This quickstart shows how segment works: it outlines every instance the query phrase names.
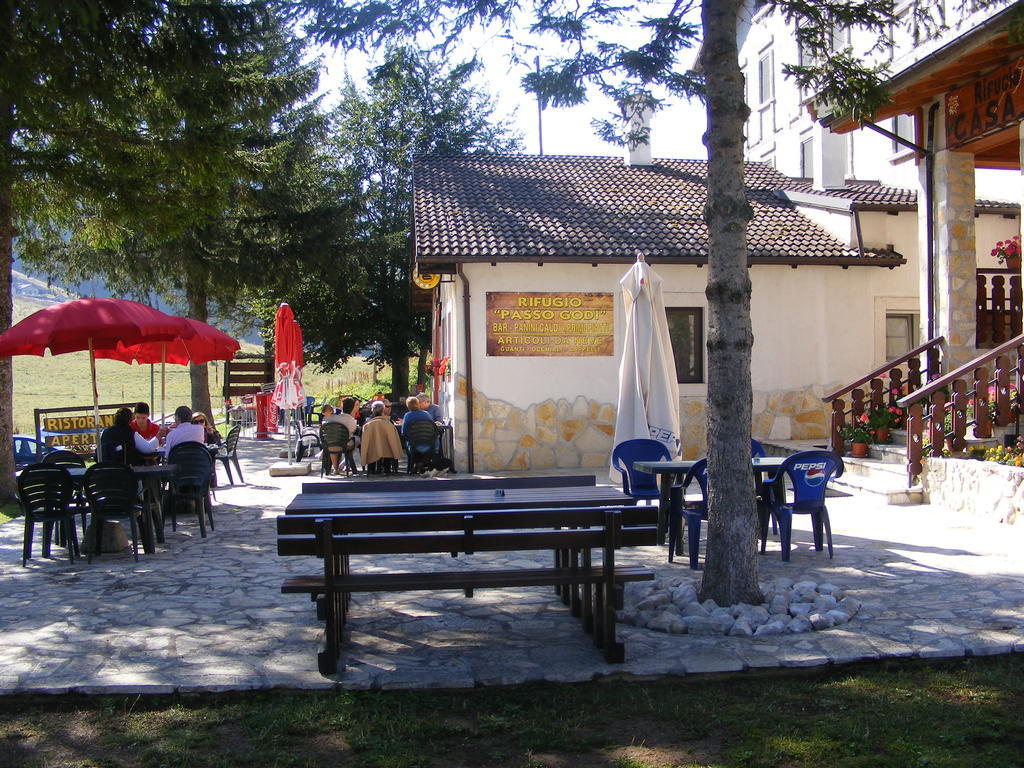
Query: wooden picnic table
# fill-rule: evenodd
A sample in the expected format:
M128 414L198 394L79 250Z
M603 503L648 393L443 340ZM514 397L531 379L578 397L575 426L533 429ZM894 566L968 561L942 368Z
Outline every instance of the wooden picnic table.
M286 515L301 515L355 512L393 512L409 509L420 511L447 511L497 509L513 507L548 507L610 506L634 504L635 500L616 488L608 486L571 486L548 488L464 489L405 492L388 491L337 494L323 493L297 495L285 509Z

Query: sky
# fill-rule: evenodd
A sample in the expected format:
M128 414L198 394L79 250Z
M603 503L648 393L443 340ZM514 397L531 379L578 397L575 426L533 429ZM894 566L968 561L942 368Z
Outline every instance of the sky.
M454 54L463 60L475 55L481 60L484 70L476 85L496 98L496 117L509 117L513 127L521 134L526 154L539 153L537 104L533 96L523 91L519 81L526 72L522 64L513 69L507 58L507 43L495 34L481 33L476 40L462 43ZM542 123L544 155L591 155L622 156L625 149L599 140L590 122L595 119L606 119L612 111L611 104L598 95L596 99L574 108L544 110ZM651 131L653 157L697 159L706 159L706 151L701 141L705 120L703 105L696 100L669 104L653 117ZM343 79L347 66L358 83L369 64L365 55L328 49L322 51L328 72L322 79L322 88L328 91ZM631 30L624 28L623 36L628 39Z

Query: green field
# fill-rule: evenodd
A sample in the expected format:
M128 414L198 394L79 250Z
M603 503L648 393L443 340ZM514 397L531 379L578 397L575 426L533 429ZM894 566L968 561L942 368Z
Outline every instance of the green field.
M55 356L17 356L13 358L13 412L15 433L34 433L33 409L78 406L91 407L89 354L82 352ZM97 360L97 386L101 403L150 401L155 414L160 409L160 365L154 366L151 381L151 365L128 365L117 361ZM319 398L326 394L353 393L372 392L376 385L386 389L390 386L390 369L381 371L379 385L372 384L372 369L360 358L349 361L338 369L324 373L311 368L304 373L307 394ZM169 364L166 368L166 405L169 413L178 405L191 403L188 367ZM219 395L223 378L223 363L213 363L210 367L210 384L215 410L224 404ZM15 297L14 322L45 306L42 302ZM242 352L259 352L259 347L246 343Z

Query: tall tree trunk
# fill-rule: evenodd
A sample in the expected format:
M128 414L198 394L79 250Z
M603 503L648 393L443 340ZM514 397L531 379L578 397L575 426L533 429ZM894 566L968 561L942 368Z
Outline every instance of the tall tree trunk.
M418 391L425 391L426 371L427 348L426 345L421 345L419 351L417 362L417 387Z
M392 361L392 389L396 398L406 397L409 393L409 358L404 354L398 354Z
M0 334L12 325L12 285L13 243L14 233L12 191L13 185L13 173L10 163L13 145L13 106L7 98L0 98ZM11 357L0 358L0 503L15 496L16 489L14 457L11 449L13 429L13 370ZM8 13L9 19L5 19L5 23L11 22L14 12L13 7Z
M211 421L216 421L216 417L213 412L209 384L209 375L208 364L189 364L191 391L191 406L194 411L199 411L207 415ZM208 308L206 287L196 282L189 281L186 286L186 296L188 307L188 315L191 319L198 320L204 323L208 321Z
M13 216L10 177L6 168L0 167L0 332L7 330L12 324L12 282L11 273L13 258ZM12 361L10 357L2 357L0 361L0 503L13 497L16 491L14 457L11 449L13 429L13 378ZM10 141L4 141L4 158L9 157Z
M753 474L750 467L750 448L752 391L750 371L752 336L750 313L751 285L748 272L746 226L753 214L745 196L743 144L743 128L749 112L744 99L744 82L738 62L737 21L744 0L703 0L702 7L704 38L701 63L706 80L707 133L703 136L709 157L707 201L704 214L709 233L709 272L706 293L709 310L708 354L709 358L707 422L708 435L709 515L706 565L700 591L701 599L713 598L719 605L762 602L756 566L758 525Z

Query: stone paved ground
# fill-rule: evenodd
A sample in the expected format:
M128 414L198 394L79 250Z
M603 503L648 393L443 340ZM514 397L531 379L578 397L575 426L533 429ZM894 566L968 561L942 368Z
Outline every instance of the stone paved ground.
M798 517L792 561L783 565L776 549L758 560L762 581L785 577L835 583L865 604L852 623L825 632L760 638L672 636L627 626L620 627L628 661L608 666L563 606L546 590L489 590L467 599L459 593L361 595L354 600L344 669L334 681L316 673L316 653L320 632L310 601L300 596L279 594L285 576L316 571L315 563L276 556L274 518L297 490L303 478L271 478L265 470L282 444L244 441L240 450L248 485L218 490L214 533L201 540L194 519L186 518L155 554L134 562L130 554L102 555L91 564L34 558L26 569L20 566L21 521L0 525L0 692L152 692L303 688L449 688L537 681L580 681L606 675L641 676L743 671L748 669L821 665L884 657L952 657L1024 651L1024 528L958 517L933 507L889 507L859 498L836 498L829 503L836 547L835 560L810 548L807 522ZM699 578L679 562L669 566L663 549L646 548L629 553L627 559L654 567L660 575Z

